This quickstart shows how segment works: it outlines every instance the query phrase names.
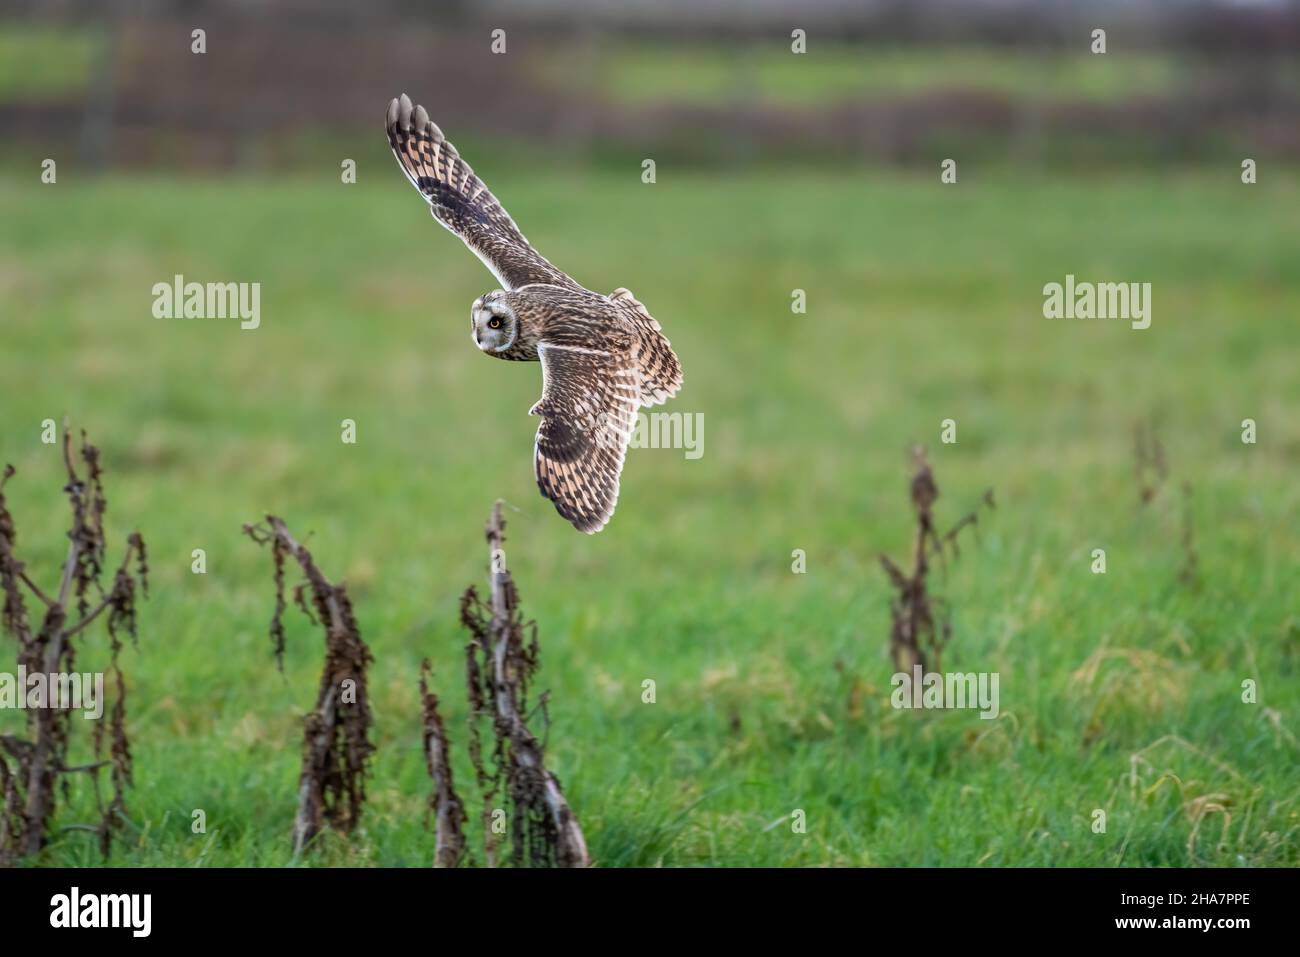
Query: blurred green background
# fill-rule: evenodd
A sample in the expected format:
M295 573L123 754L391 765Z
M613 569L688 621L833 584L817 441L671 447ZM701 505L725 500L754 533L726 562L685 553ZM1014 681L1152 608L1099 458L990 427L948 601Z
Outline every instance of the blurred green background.
M240 535L240 524L275 511L307 542L326 573L346 580L375 662L370 679L378 748L363 829L348 840L327 835L309 863L427 866L432 857L417 686L419 660L432 658L474 830L478 811L466 745L459 593L486 578L482 527L495 497L508 501L508 551L526 613L537 618L552 719L548 751L599 865L1296 865L1300 821L1300 619L1296 611L1300 192L1295 5L812 4L798 9L666 5L658 14L581 3L462 4L435 20L399 2L358 11L277 3L238 17L201 3L135 9L72 3L0 19L0 459L19 468L7 489L24 559L48 582L67 548L58 449L40 444L41 420L66 416L104 450L112 542L139 528L150 545L154 580L137 647L124 655L136 766L130 825L110 864L287 864L304 713L314 699L322 639L294 612L283 678L270 655L270 556ZM663 324L683 362L687 384L667 410L704 414L704 457L667 449L630 451L617 515L599 536L577 535L537 493L530 470L538 368L485 361L467 339L468 304L496 281L431 218L388 154L380 117L400 91L423 103L547 257L598 292L628 286ZM936 584L954 612L945 668L1001 673L1001 717L890 708L889 591L877 554L906 555L912 538L908 448L928 444L946 525L994 487L998 505ZM261 328L242 332L234 320L155 320L151 287L180 273L188 280L261 282ZM1065 278L1152 283L1153 325L1043 319L1042 287ZM1149 506L1140 505L1132 444L1146 424L1165 446L1170 474ZM36 863L98 865L92 839L63 834ZM91 797L79 786L59 823L87 820ZM83 639L80 664L105 660L103 635ZM1198 575L1180 582L1189 519ZM1108 574L1090 574L1092 548L1107 549ZM1088 52L1096 25L1108 28L1106 55ZM957 159L958 183L940 184L940 161ZM789 52L794 27L808 30L808 53ZM207 550L208 574L190 574L193 548ZM1257 160L1258 184L1241 183L1242 158ZM958 422L957 444L939 444L945 418ZM1244 679L1259 682L1258 704L1240 702ZM1240 442L1244 418L1257 420L1258 444ZM22 731L22 715L0 712L0 730ZM207 53L189 52L193 28L206 29ZM488 52L495 28L506 29L506 55ZM357 445L339 441L345 418L357 421ZM40 182L44 158L57 160L57 183ZM807 314L791 313L792 290L806 290ZM792 550L807 552L807 574L791 573ZM642 159L656 159L656 183L641 182ZM207 813L207 834L191 833L193 809Z

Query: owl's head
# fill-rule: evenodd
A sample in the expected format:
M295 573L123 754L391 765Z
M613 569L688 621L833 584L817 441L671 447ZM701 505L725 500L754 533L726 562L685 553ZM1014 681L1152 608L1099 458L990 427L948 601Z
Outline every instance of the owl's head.
M517 317L506 299L504 290L497 290L475 300L471 310L471 325L472 337L477 347L484 352L502 352L514 345L518 332Z

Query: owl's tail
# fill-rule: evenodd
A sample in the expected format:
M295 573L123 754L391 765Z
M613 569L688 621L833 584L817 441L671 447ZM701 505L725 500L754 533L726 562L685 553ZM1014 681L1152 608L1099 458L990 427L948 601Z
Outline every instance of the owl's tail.
M639 339L637 356L640 375L641 403L644 407L661 404L676 395L684 380L680 363L660 325L627 288L619 288L609 298L630 310L638 327Z

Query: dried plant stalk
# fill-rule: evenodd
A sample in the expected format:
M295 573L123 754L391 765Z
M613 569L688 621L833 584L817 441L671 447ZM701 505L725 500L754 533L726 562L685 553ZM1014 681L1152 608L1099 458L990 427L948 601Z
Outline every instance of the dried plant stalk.
M1149 421L1142 421L1134 429L1135 476L1141 504L1146 505L1153 501L1167 479L1168 471L1164 448Z
M932 558L943 560L948 552L957 558L959 537L965 528L977 529L980 507L995 508L992 489L986 490L979 506L966 514L942 536L937 532L932 509L939 493L923 447L913 448L914 472L910 488L910 498L917 517L917 528L910 573L905 572L885 554L878 557L895 590L891 603L891 627L889 649L896 671L909 673L919 664L923 673L940 670L942 652L951 637L951 616L945 604L930 593L928 582Z
M369 739L372 717L368 699L367 671L373 656L362 638L344 585L332 585L316 566L309 551L295 539L281 519L269 514L264 523L244 525L244 530L255 542L272 545L276 602L269 631L278 663L283 667L284 640L283 613L286 607L284 563L290 557L297 563L305 580L294 588L294 602L314 624L319 623L325 631L325 654L316 707L304 720L303 766L300 777L298 807L293 830L293 851L297 857L326 825L347 834L358 825L366 797L365 782L374 748Z
M1135 427L1135 473L1141 504L1145 506L1154 500L1169 478L1170 472L1164 448L1150 422L1145 419ZM1187 588L1195 589L1200 585L1199 562L1195 542L1193 499L1193 489L1190 482L1185 481L1181 483L1182 501L1181 534L1182 563L1178 571L1178 581Z
M107 508L99 450L82 435L79 452L75 456L68 427L64 423L62 449L71 522L67 535L69 545L57 591L43 590L28 573L26 564L18 558L16 524L5 500L4 487L16 471L7 465L0 480L0 590L5 598L0 622L17 643L17 665L29 675L70 675L75 670L75 638L105 614L116 697L106 722L96 722L93 733L94 762L74 767L68 765L72 710L66 701L49 700L27 711L28 738L0 735L0 867L39 852L48 842L59 782L66 797L67 774L86 773L91 777L100 818L96 825L69 825L70 830L89 830L98 836L101 855L108 858L114 833L126 819L125 790L132 784L132 758L126 726L125 681L119 664L123 631L136 641L136 592L147 595L147 552L140 533L132 533L107 591L103 585L106 546L103 521ZM43 609L40 625L33 629L24 595L28 592ZM105 805L100 790L100 770L110 768L111 797ZM84 468L84 478L76 463L78 455Z
M445 726L438 709L438 696L429 690L430 663L426 658L422 663L420 681L426 765L434 784L434 790L430 797L430 811L434 814L436 839L434 863L438 867L457 867L465 857L466 843L463 827L468 819L462 802L455 790L450 758L450 748Z
M1200 583L1199 568L1199 561L1195 541L1193 498L1193 489L1190 482L1184 482L1182 487L1183 495L1182 538L1183 562L1179 572L1179 581L1188 588L1196 588Z
M472 637L466 647L467 680L471 709L471 754L484 796L484 818L487 825L496 797L504 792L510 825L512 863L516 866L582 867L591 864L584 836L554 774L544 765L544 745L528 728L528 686L540 663L535 622L524 622L519 609L518 592L504 560L504 528L501 501L496 502L486 529L490 567L490 598L485 606L472 585L461 598L461 620ZM490 764L484 760L478 727L480 719L491 719L494 741ZM495 864L496 846L490 825L484 828L488 865ZM545 694L537 702L543 721L547 721Z

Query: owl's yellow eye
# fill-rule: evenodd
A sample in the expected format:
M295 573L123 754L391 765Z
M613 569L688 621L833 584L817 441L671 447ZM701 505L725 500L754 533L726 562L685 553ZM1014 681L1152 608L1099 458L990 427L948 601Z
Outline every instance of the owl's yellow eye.
M492 329L497 329L501 327L503 321L498 317L494 316L488 321L487 326Z

